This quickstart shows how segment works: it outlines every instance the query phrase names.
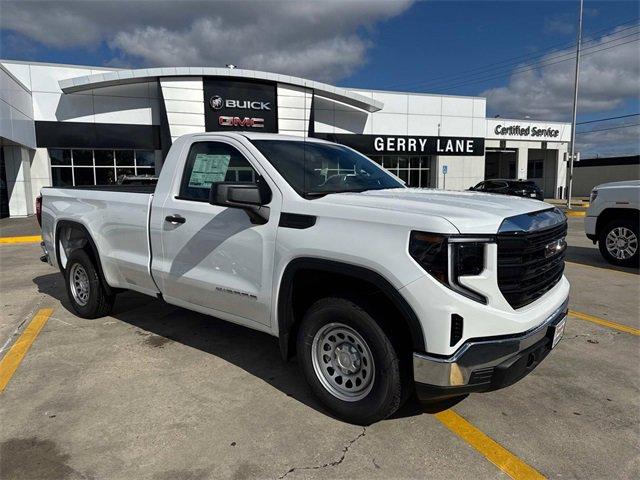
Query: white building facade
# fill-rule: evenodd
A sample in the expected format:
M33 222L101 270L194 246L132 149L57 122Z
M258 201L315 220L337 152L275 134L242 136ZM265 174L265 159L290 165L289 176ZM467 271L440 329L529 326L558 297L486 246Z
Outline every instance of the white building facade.
M394 173L412 187L429 188L466 189L488 178L528 178L537 181L549 199L564 196L567 145L570 139L570 124L486 117L486 98L452 96L342 88L305 79L263 72L223 68L164 68L125 70L0 60L1 89L0 100L0 131L3 216L23 216L33 214L35 198L43 186L111 184L123 175L156 175L173 140L186 133L250 130L323 138L352 146Z

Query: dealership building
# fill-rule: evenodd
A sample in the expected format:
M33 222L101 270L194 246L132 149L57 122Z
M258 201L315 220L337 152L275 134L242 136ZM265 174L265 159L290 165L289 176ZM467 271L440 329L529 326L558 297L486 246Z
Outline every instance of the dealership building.
M370 90L339 87L291 76L234 68L190 67L134 69L118 69L0 60L0 162L2 216L24 216L34 213L34 199L44 186L88 185L114 183L124 175L151 175L159 173L172 141L182 134L210 131L260 131L331 140L355 148L414 187L464 190L483 180L495 178L532 179L542 187L547 198L562 198L566 179L566 154L571 132L570 124L522 119L486 118L486 98Z

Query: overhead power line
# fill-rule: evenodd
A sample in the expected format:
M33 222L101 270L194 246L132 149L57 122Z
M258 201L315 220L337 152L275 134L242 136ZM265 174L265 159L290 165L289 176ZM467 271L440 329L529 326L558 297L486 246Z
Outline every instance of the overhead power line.
M622 115L620 116L610 117L594 120L579 122L575 125L580 125L594 123L602 122L619 119L632 117L635 116L639 116L640 114L640 113L633 113L635 114Z
M516 69L508 72L478 79L450 85L443 89L445 92L457 87L475 84L495 79L523 73L536 70L567 61L575 59L575 53L571 54L564 54L569 56L566 58L552 62L538 64L540 65L520 69ZM581 53L581 57L587 56L593 54L603 51L622 46L629 43L640 41L640 37L624 42L623 42L603 48L592 50L590 50L596 47L592 47L586 48L587 52Z
M515 65L532 60L537 58L541 58L558 49L565 49L575 47L575 42L555 44L545 48L541 53L522 55L514 57L456 73L444 75L433 78L393 84L387 87L393 87L417 85L429 85L435 83L441 83L440 80L451 80L465 76L472 73L476 74L505 68L511 65ZM615 25L613 25L591 32L590 35L595 35L606 31L611 32L610 35L617 35L622 32L639 26L637 23L640 17L635 18ZM599 38L594 38L583 42L584 44L596 42ZM613 32L611 30L626 25L626 27ZM601 38L609 35L601 35ZM494 67L501 65L498 69Z
M613 130L628 128L636 126L640 126L640 123L637 123L633 124L629 124L612 127L600 129L586 131L580 132L576 132L576 135L586 134L600 132L606 131Z

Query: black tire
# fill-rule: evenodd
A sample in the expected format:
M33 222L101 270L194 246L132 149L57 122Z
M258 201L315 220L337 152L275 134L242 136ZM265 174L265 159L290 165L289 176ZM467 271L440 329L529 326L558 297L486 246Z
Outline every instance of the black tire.
M640 238L638 230L638 225L633 221L625 219L614 219L603 228L600 232L598 240L599 250L606 261L614 265L629 267L637 266L639 260L640 242ZM621 258L615 254L621 250L610 250L607 244L607 238L612 231L615 234L616 229L624 229L624 231L631 232L632 236L630 238L632 243L635 247L635 253L631 256L627 258Z
M83 318L92 319L107 316L111 312L115 299L115 295L108 295L105 290L100 277L93 261L85 251L78 249L73 252L69 257L64 271L65 285L70 303L77 315ZM72 285L71 275L75 273L82 275L81 272L85 272L87 280L85 284L88 286L88 291L84 291L81 287L75 287L76 292L83 290L82 294L74 293L74 288Z
M403 363L389 338L369 310L364 308L365 302L333 297L318 300L310 307L304 317L298 333L297 342L297 354L300 367L305 378L317 398L332 412L339 418L354 424L367 425L386 418L394 413L408 396L409 388L408 376L402 370ZM337 324L344 325L356 332L366 344L373 361L373 371L368 388L360 392L361 398L346 400L339 398L324 385L321 378L323 374L314 367L314 338L328 329L341 327L330 327ZM336 367L336 376L340 376L337 361L337 349L329 351L333 359L324 360L324 364ZM363 369L365 364L363 359L360 364ZM323 351L317 350L324 358ZM316 364L323 364L320 359ZM358 375L367 374L359 371Z

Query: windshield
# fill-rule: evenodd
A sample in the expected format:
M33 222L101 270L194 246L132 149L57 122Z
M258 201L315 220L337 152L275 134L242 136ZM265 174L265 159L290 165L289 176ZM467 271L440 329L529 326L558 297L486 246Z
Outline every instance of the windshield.
M252 142L293 188L302 196L310 198L325 195L329 193L355 192L405 187L402 183L366 157L350 149L339 145L299 141L275 140L253 140Z

